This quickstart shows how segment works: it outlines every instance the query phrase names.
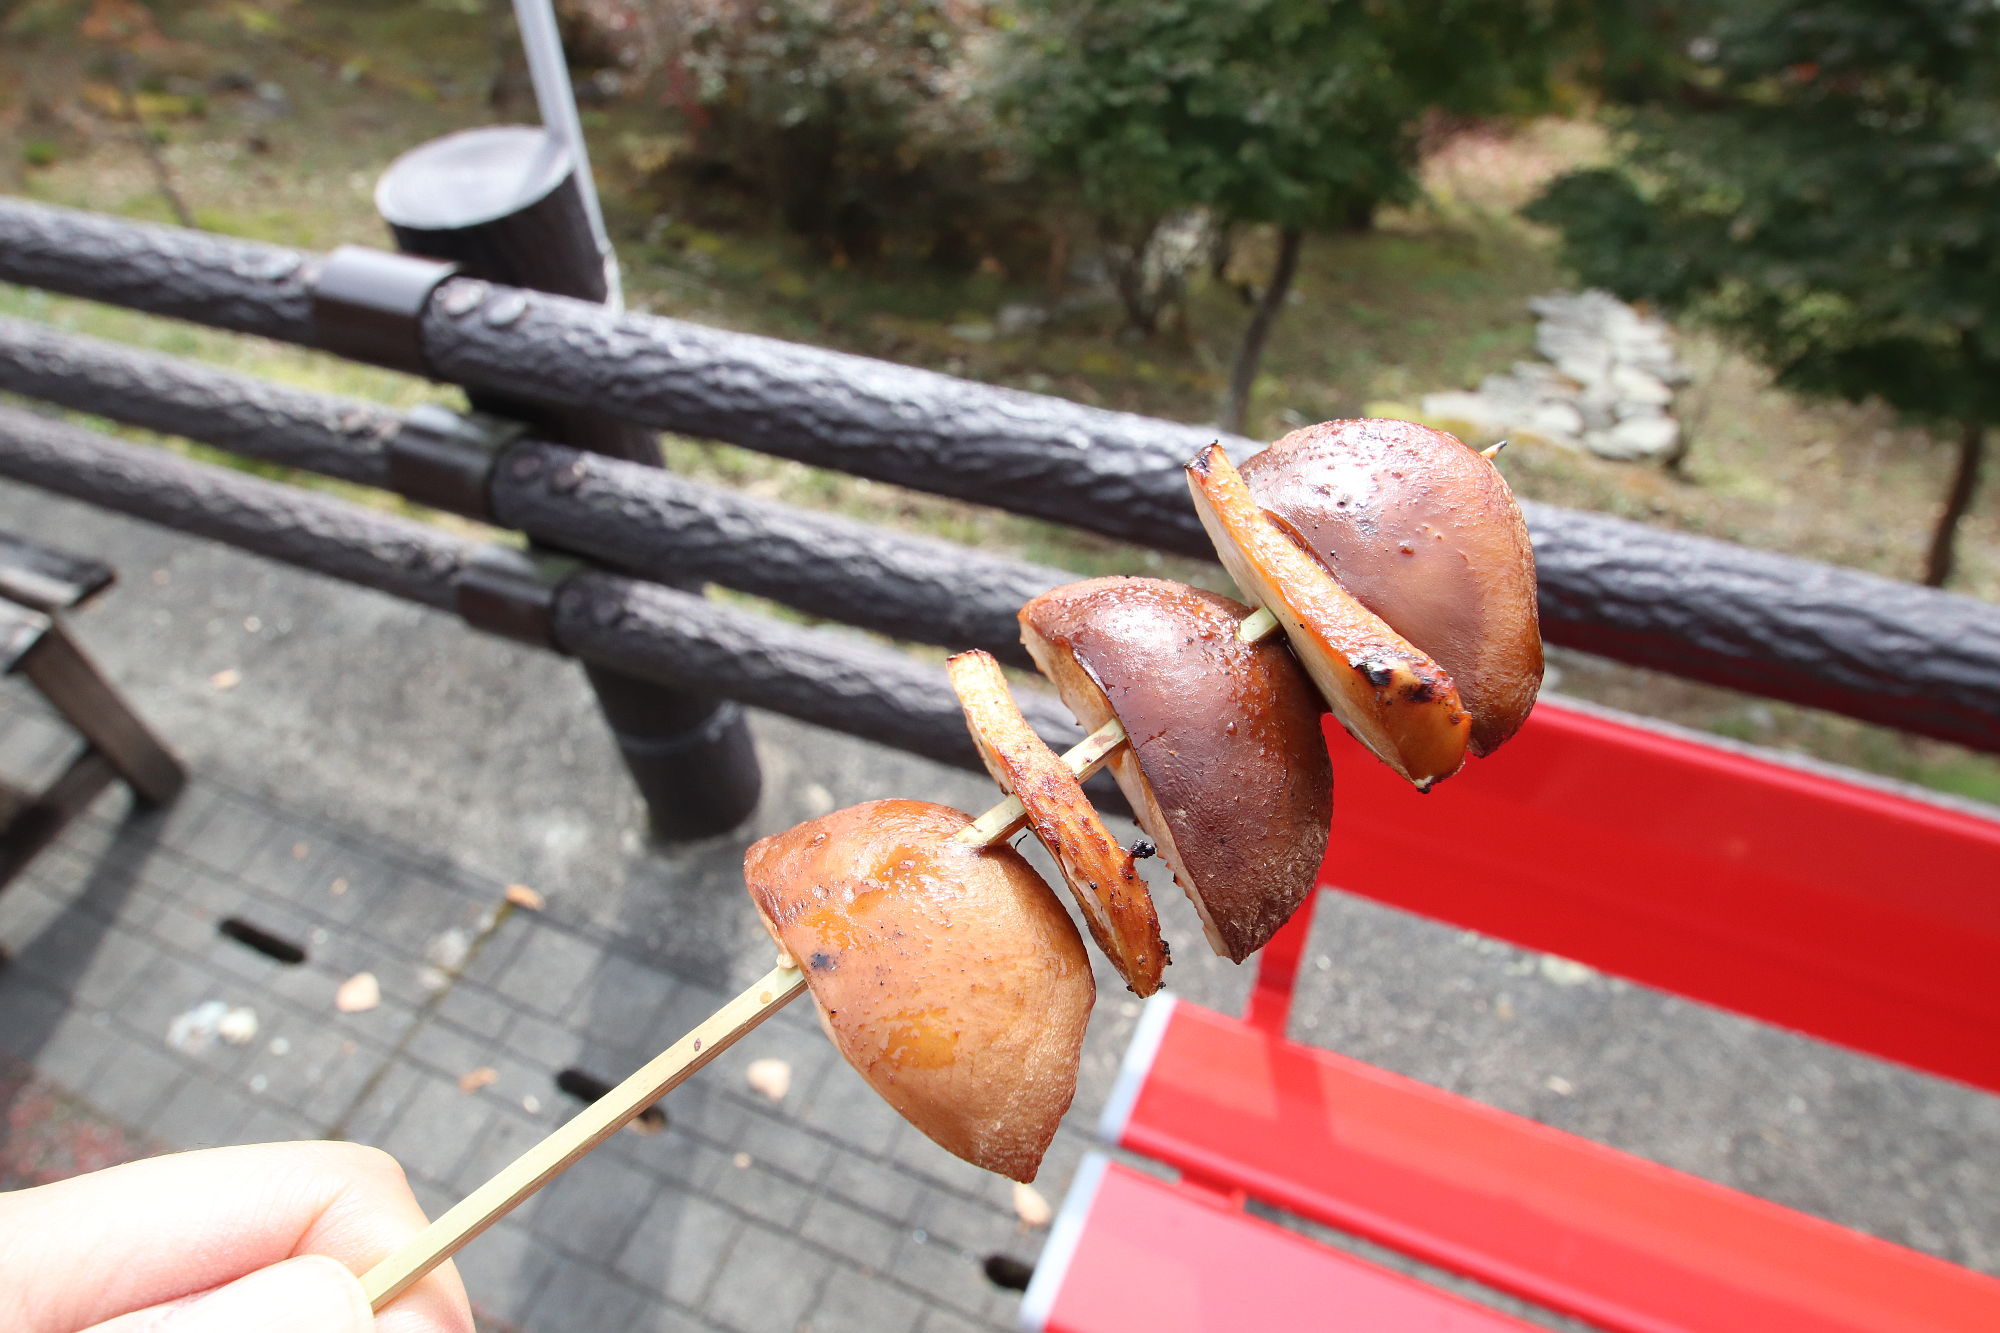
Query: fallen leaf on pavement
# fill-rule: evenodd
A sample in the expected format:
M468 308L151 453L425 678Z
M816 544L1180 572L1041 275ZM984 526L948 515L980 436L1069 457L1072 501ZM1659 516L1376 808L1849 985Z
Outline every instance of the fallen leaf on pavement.
M165 1041L172 1047L188 1055L200 1055L212 1048L218 1036L219 1026L230 1010L227 1003L220 1000L207 1000L178 1015L169 1025Z
M356 1013L372 1009L379 1004L381 997L379 981L373 972L361 972L351 977L340 985L335 995L335 1008L343 1013Z
M791 1085L792 1069L787 1061L777 1058L763 1058L751 1062L746 1071L746 1080L751 1088L773 1102L781 1102L787 1094Z
M1052 1219L1052 1209L1044 1197L1030 1185L1016 1182L1013 1187L1013 1202L1016 1213L1022 1225L1028 1229L1046 1227Z

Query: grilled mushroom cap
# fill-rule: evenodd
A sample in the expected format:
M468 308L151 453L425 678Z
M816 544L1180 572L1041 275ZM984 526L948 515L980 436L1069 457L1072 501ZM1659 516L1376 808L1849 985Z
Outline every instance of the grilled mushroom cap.
M1326 846L1333 782L1319 721L1324 707L1280 636L1245 644L1234 632L1250 608L1219 594L1156 578L1105 577L1057 588L1030 601L1020 613L1024 643L1087 730L1116 716L1129 742L1112 760L1113 773L1146 831L1195 905L1215 952L1239 962L1264 945L1310 892Z
M745 859L745 884L768 930L802 968L827 1033L850 1064L903 1116L941 1146L973 1164L1022 1181L1031 1180L1073 1096L1083 1033L1096 990L1081 940L1054 894L1019 854L1004 845L977 848L952 839L973 822L956 809L917 800L883 800L839 810L753 844Z
M1316 557L1357 600L1445 668L1472 718L1470 749L1486 756L1517 731L1536 699L1543 671L1534 557L1520 508L1495 464L1448 433L1405 421L1344 419L1296 430L1243 464L1240 471L1257 504L1281 520L1297 543Z
M1390 766L1424 791L1462 766L1470 722L1452 680L1441 667L1353 597L1253 501L1241 477L1219 445L1211 444L1186 468L1197 511L1221 559L1242 590L1272 612L1339 722Z

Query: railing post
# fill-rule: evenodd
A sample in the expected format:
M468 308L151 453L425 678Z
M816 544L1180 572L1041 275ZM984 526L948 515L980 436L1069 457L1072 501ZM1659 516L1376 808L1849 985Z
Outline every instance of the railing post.
M570 152L554 135L532 127L502 126L460 132L422 145L397 158L378 181L375 204L404 252L453 262L468 276L602 303L608 298L606 267L594 244ZM685 693L592 667L585 668L623 759L646 803L654 833L665 839L692 839L726 832L747 817L758 801L761 774L743 713L734 701ZM489 392L468 392L475 409L526 421L537 434L606 455L659 466L659 447L654 432L598 413L533 405Z

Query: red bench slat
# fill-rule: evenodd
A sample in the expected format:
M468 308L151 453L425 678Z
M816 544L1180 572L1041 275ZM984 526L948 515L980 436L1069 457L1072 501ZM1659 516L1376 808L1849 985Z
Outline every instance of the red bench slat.
M1420 795L1333 727L1337 812L1321 882L1395 906L1586 963L1644 983L1996 1091L2000 1086L2000 823L1546 701L1497 758L1473 762L1430 795Z
M1239 1212L1204 1202L1187 1191L1092 1155L1080 1170L1021 1307L1023 1328L1060 1333L1214 1333L1218 1330L1310 1330L1326 1333L1535 1333L1528 1325Z
M1107 1113L1106 1138L1200 1178L1242 1187L1253 1196L1612 1329L1664 1333L1839 1333L2000 1329L2000 1282L1349 1059L1277 1039L1242 1022L1160 995L1152 999Z

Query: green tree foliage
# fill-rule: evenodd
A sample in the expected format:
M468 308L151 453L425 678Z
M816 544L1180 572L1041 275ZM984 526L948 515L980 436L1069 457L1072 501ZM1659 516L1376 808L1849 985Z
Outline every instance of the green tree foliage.
M1579 29L1565 0L1021 0L1021 22L1004 77L1004 94L1030 155L1052 176L1074 182L1107 237L1130 248L1176 210L1206 208L1220 224L1267 224L1279 230L1277 267L1250 321L1223 416L1238 429L1250 381L1306 231L1364 222L1377 206L1415 195L1420 127L1431 112L1483 113L1526 108L1539 97L1552 62Z
M1912 0L1890 7L1854 0L1742 0L1713 16L1689 43L1679 85L1626 115L1614 165L1562 177L1529 212L1561 229L1567 259L1584 279L1708 322L1747 346L1789 388L1856 401L1879 399L1913 421L1958 437L1958 464L1923 573L1935 585L1950 576L1956 527L1973 497L1987 427L2000 417L2000 10L1986 0Z

